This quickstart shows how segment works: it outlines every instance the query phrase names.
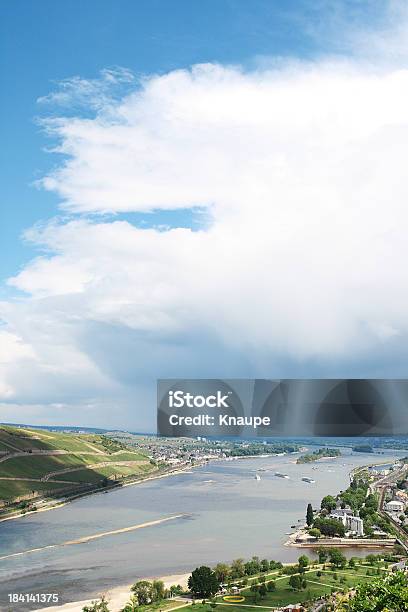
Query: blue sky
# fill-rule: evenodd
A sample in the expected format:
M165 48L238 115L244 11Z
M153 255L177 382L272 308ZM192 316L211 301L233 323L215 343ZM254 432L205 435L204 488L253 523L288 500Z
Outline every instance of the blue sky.
M408 284L406 278L406 158L408 154L408 10L402 1L216 0L195 1L17 0L2 2L0 25L0 67L2 79L1 129L6 146L1 150L0 288L0 420L152 429L154 421L156 379L170 377L406 377Z
M97 0L57 2L53 0L15 0L2 3L0 30L2 89L1 117L3 138L7 145L1 152L2 183L0 279L4 279L14 274L34 253L20 238L22 231L38 221L55 215L59 199L52 194L37 190L32 184L57 162L53 156L44 152L47 142L35 119L50 111L37 104L37 99L51 92L61 80L77 75L86 78L95 78L103 68L119 66L129 68L137 74L165 73L172 70L203 62L237 63L251 66L257 58L280 56L313 57L322 53L342 51L341 40L322 38L321 29L335 27L336 22L375 26L384 11L384 2L312 2L301 0L254 0L207 0L203 2L187 0L172 2L165 0ZM188 219L178 215L175 222L188 223Z

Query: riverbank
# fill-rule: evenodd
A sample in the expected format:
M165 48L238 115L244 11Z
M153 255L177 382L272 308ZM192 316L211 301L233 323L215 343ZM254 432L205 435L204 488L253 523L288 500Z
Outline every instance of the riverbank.
M204 464L198 464L194 466L188 465L164 472L158 473L127 482L124 482L108 488L94 490L69 496L69 497L52 500L50 502L43 506L31 511L20 511L0 518L0 523L6 521L17 519L52 510L63 507L68 504L76 500L107 493L126 487L133 486L150 481L183 473L187 473L194 467L198 467Z
M38 504L45 504L33 510L27 511L16 511L4 516L0 516L0 523L6 521L22 518L27 516L60 508L76 500L107 493L122 488L132 486L167 477L190 472L191 470L216 461L233 461L238 460L282 456L282 454L270 453L271 454L251 455L243 455L227 457L216 457L199 462L193 465L188 464L149 475L140 477L134 480L118 483L103 489L95 489L71 495L46 502L39 501ZM300 451L296 451L293 453L284 453L284 455L289 454L295 454Z
M310 539L304 529L302 527L290 535L284 545L289 547L306 548L331 547L354 548L369 548L382 549L395 546L396 538L379 539L359 538L361 539L338 538Z
M132 594L131 589L132 583L122 586L118 586L101 593L97 600L103 595L109 603L109 608L111 612L120 612L129 600ZM84 606L90 606L95 599L83 600L45 608L39 608L34 612L82 612ZM175 584L180 585L184 588L187 588L187 584L190 573L184 574L176 574L164 576L148 576L142 579L151 580L163 580L166 589ZM174 601L175 608L183 603Z

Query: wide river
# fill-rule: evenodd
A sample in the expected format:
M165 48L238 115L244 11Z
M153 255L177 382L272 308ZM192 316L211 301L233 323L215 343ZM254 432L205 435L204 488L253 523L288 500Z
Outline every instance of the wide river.
M295 465L296 456L264 457L214 462L188 472L81 499L58 509L34 514L0 523L0 610L17 612L42 607L37 605L7 605L9 593L59 593L61 603L97 596L113 586L127 584L140 578L187 572L201 564L213 565L220 561L228 562L237 557L249 558L253 556L291 562L299 556L300 550L283 546L292 525L304 518L308 501L318 508L323 495L337 493L348 486L350 470L355 466L392 460L404 454L389 450L381 455L352 454L345 448L342 457L304 465ZM145 523L183 513L189 516L135 530L113 534L80 543L65 544L82 538ZM300 480L304 475L316 479L313 485ZM275 470L289 475L289 480L275 476ZM262 480L254 479L257 472ZM25 554L9 556L21 552Z

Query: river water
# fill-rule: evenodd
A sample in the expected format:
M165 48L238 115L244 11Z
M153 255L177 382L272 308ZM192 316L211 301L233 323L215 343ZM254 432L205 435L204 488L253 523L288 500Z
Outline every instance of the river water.
M237 557L249 558L254 555L264 558L286 561L295 561L300 553L299 549L283 546L292 525L304 518L308 501L318 508L323 495L337 493L348 486L350 470L356 466L381 461L391 461L404 455L393 450L381 455L351 454L347 448L341 457L304 465L295 465L296 456L266 457L213 462L188 472L81 499L58 509L0 523L0 611L32 610L39 606L8 604L8 593L59 593L61 603L97 596L113 586L127 584L140 578L187 572L201 564L213 565L220 561L228 562ZM164 518L182 513L188 516L134 531L111 535L79 544L61 545L68 541ZM302 482L303 475L316 479L314 484ZM37 549L41 550L7 558L10 554ZM275 470L290 476L286 479L275 476ZM254 479L257 472L262 480Z

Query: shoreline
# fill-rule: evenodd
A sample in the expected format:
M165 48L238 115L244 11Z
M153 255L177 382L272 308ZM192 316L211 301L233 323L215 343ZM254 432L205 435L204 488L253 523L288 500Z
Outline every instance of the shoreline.
M90 599L76 601L45 608L38 608L33 612L82 612L83 606L90 606L92 601L99 600L101 596L105 596L111 612L120 612L129 600L132 594L131 587L133 583L116 586L100 593L100 595ZM167 589L174 584L179 584L183 587L187 587L187 582L191 572L184 574L172 574L164 576L146 576L138 580L162 580ZM174 607L177 607L177 601L182 605L181 601L177 600ZM186 605L190 602L185 601Z
M103 490L97 489L82 493L74 494L66 498L62 498L49 502L46 507L38 508L34 510L25 512L21 511L11 515L0 517L0 523L6 521L20 519L26 516L33 515L40 512L45 512L57 509L69 504L77 500L101 494L108 493L130 486L135 486L146 482L181 474L187 473L195 468L201 467L211 462L220 461L229 461L247 459L271 457L281 456L274 453L269 454L255 455L246 455L226 457L218 457L193 465L190 464L171 469L167 471L154 474L131 481L120 483ZM293 453L284 453L287 454L295 454L298 450Z
M36 608L34 612L82 612L84 606L89 606L94 601L98 601L103 596L107 599L110 612L120 612L129 600L131 596L132 583L106 588L92 598L57 604L51 607ZM295 539L304 531L298 528L283 545L301 548L316 548L320 546L348 548L363 548L384 549L394 545L395 539L386 541L360 540L348 540L340 538L333 540L325 540L314 542L295 542ZM236 460L240 459L270 457L276 456L275 454L263 455L215 458L193 466L187 465L177 468L172 471L153 475L137 481L127 483L121 486L130 486L191 471L195 467L200 467L214 461ZM139 577L134 580L162 580L167 588L173 584L180 584L186 587L188 578L191 574L191 570L188 574L172 574L165 576L151 576ZM183 600L174 601L174 608L183 607ZM68 500L58 506L62 506L74 500ZM52 510L57 506L38 511ZM349 472L350 476L356 468L354 468ZM186 599L185 605L189 604ZM97 492L86 495L89 496Z
M370 548L381 549L395 546L397 538L388 538L383 540L377 539L370 539L366 538L362 539L355 539L351 540L347 538L327 538L320 540L313 541L313 540L296 541L299 537L307 533L302 529L298 529L292 533L283 545L288 547L303 548L336 547L347 548Z
M33 515L37 513L51 511L65 506L77 500L97 495L119 490L129 486L134 486L146 482L176 475L187 472L195 467L199 467L204 464L200 464L196 466L187 466L178 468L171 471L163 472L133 481L117 485L103 490L99 489L71 496L65 499L63 498L57 499L45 507L35 509L31 511L21 512L8 516L0 517L0 523L6 521L20 519L24 517Z

